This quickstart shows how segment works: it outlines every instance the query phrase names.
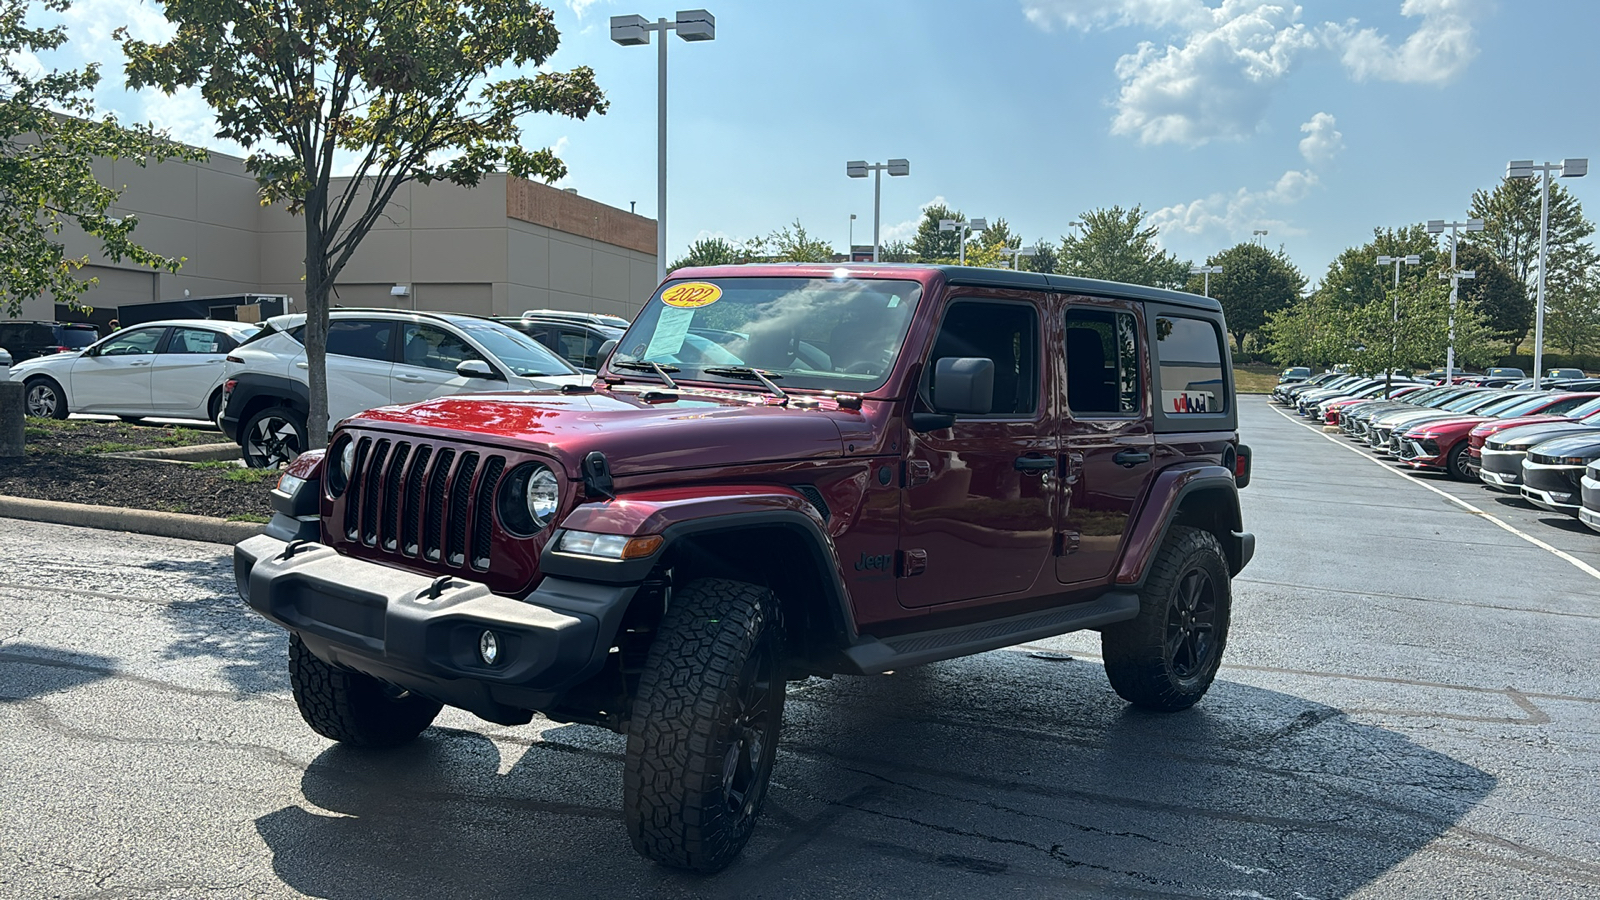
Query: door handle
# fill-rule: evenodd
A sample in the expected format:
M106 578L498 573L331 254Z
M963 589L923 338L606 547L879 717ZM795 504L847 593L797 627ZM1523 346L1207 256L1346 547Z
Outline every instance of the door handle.
M420 377L412 375L405 375L403 374L394 376L396 380L411 383L420 383L424 381L424 379Z
M1022 472L1044 472L1052 470L1056 467L1056 460L1051 457L1022 456L1014 459L1014 470Z
M309 363L304 361L299 361L295 363L295 367L302 369L309 369Z
M1122 467L1129 468L1149 462L1152 454L1142 451L1128 449L1117 452L1112 458L1115 463Z
M137 367L148 366L152 364L148 361L134 361L129 363L130 367Z

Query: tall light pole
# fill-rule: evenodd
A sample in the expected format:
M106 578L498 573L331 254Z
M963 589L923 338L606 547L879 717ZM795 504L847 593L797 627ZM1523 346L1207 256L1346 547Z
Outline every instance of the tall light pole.
M1204 277L1204 284L1203 288L1205 297L1209 299L1209 278L1211 274L1221 274L1223 271L1223 267L1219 265L1207 265L1205 266L1191 266L1189 271L1191 275L1196 274L1202 274Z
M1020 247L1015 249L1009 248L1000 248L1000 253L1009 256L1009 267L1013 270L1017 270L1019 257L1024 256L1035 256L1035 249Z
M852 212L849 216L849 234L847 248L847 255L850 261L854 262L853 227L858 215Z
M610 19L611 40L623 46L649 45L651 32L660 32L658 60L658 142L657 229L658 283L665 280L667 263L667 44L666 33L675 30L680 38L690 42L709 41L715 39L715 20L713 15L704 9L678 11L674 20L660 18L655 24L638 15L614 16Z
M1440 234L1449 228L1451 235L1451 248L1450 269L1451 291L1449 303L1448 345L1445 384L1453 383L1454 341L1455 337L1454 316L1458 295L1459 281L1463 278L1474 278L1476 272L1469 274L1459 272L1457 266L1457 246L1459 231L1480 232L1485 228L1482 219L1471 219L1464 221L1428 220L1426 229L1429 234Z
M1377 265L1394 265L1394 286L1392 298L1391 355L1386 366L1385 381L1385 398L1392 392L1392 371L1397 354L1398 336L1398 296L1401 265L1418 265L1422 262L1420 255L1395 256L1381 255L1376 258Z
M847 176L853 178L865 178L870 170L874 175L874 217L873 240L873 263L879 262L880 246L881 200L881 175L885 170L892 176L903 176L909 174L909 163L907 159L889 159L886 163L868 163L860 160L847 162Z
M1534 390L1540 389L1542 376L1543 326L1544 321L1548 240L1548 203L1550 176L1553 171L1561 177L1581 177L1587 174L1587 158L1567 158L1558 163L1547 162L1536 166L1531 159L1507 162L1506 178L1532 178L1535 172L1541 172L1541 204L1539 258L1539 272L1537 286L1536 317L1534 359Z
M1258 246L1264 246L1264 240L1259 240L1264 238L1269 232L1265 229L1257 229L1252 232L1253 237L1260 238L1257 240Z
M958 247L960 265L965 265L965 243L969 233L984 231L987 227L987 222L985 218L977 218L969 220L941 219L940 224L940 231L957 231L959 236Z

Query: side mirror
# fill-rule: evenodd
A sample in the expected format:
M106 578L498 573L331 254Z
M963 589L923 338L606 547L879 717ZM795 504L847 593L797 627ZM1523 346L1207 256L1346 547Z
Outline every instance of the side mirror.
M931 405L939 413L979 415L987 414L992 410L994 383L994 362L986 358L956 358L946 357L936 362Z
M467 378L475 378L493 380L500 380L500 377L486 361L478 359L467 359L458 364L456 371L459 376Z
M618 344L618 339L608 339L601 344L597 352L595 362L595 367L596 371L605 365L614 351Z

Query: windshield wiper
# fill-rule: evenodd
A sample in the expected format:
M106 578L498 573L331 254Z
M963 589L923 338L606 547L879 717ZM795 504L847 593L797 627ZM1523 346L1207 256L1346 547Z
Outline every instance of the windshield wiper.
M701 371L705 373L758 381L771 393L786 404L790 398L772 379L781 379L783 375L747 366L717 366L705 367Z
M628 360L609 363L610 367L653 372L671 389L676 390L678 386L668 373L680 371L679 367L671 365L663 365L657 362L648 360Z

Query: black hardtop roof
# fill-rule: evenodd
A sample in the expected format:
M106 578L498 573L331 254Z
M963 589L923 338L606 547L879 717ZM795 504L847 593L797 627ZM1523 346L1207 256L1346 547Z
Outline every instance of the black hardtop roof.
M863 275L874 273L886 275L893 271L939 271L950 285L1039 290L1140 301L1150 301L1188 307L1208 312L1222 313L1219 301L1180 291L1081 277L969 266L910 263L754 263L747 266L690 267L685 273L688 277L722 275L737 277L741 269L790 267L824 271L840 269ZM669 273L669 279L679 274Z

